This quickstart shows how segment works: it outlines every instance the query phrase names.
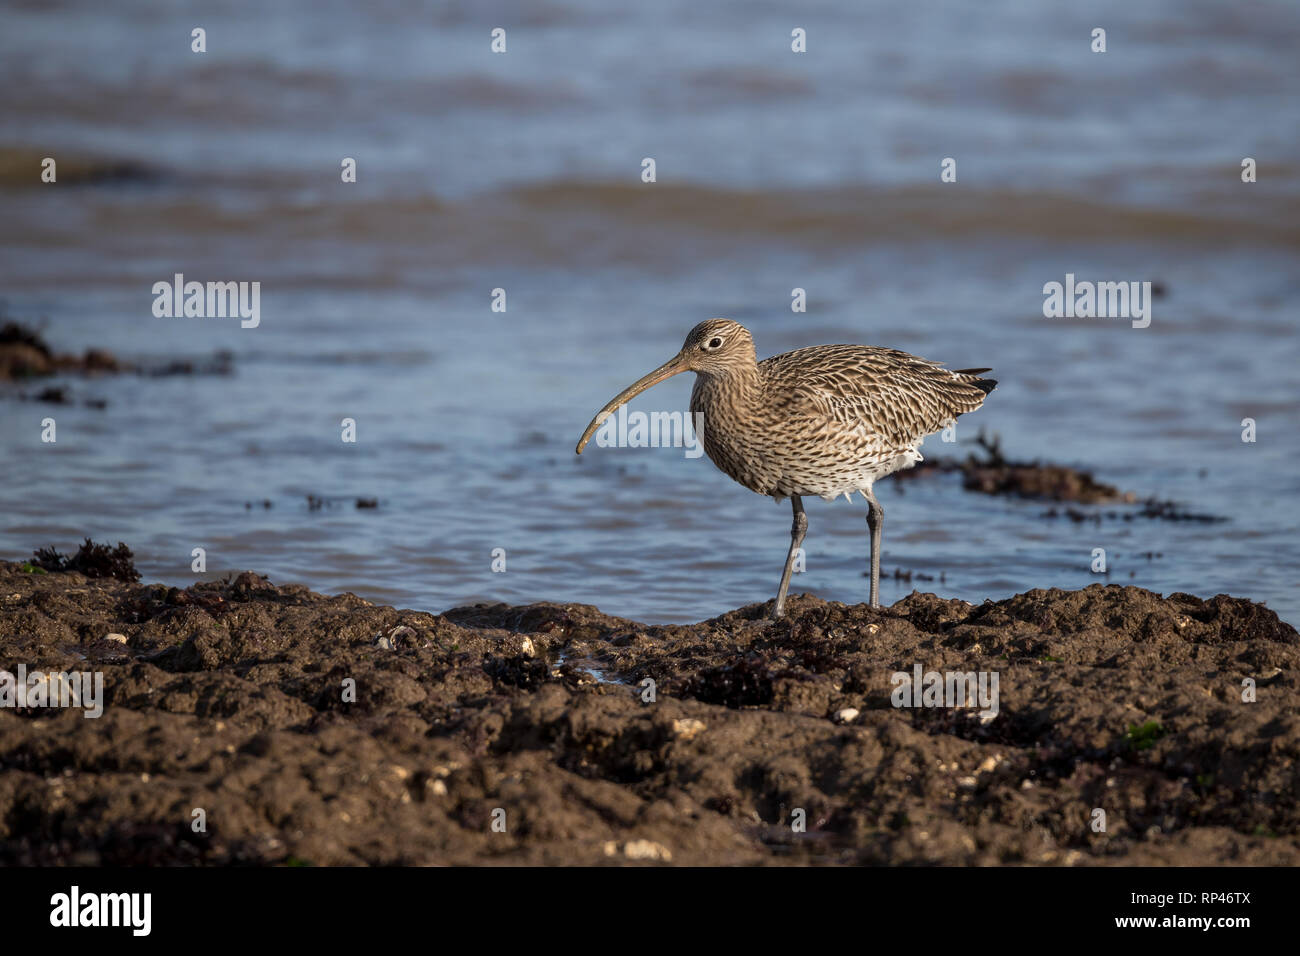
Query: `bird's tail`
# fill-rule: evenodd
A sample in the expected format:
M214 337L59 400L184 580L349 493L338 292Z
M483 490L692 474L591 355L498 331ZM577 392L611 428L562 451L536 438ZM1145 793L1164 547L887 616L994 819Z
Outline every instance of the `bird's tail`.
M989 379L975 378L967 383L984 392L987 396L997 385L997 380ZM973 368L967 369L955 370L954 374L976 376L991 371L991 368Z

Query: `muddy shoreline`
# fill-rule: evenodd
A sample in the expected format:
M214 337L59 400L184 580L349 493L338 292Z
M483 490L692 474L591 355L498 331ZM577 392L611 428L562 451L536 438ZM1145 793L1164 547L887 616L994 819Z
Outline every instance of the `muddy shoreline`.
M10 319L0 301L0 400L7 398L58 405L75 404L74 391L67 378L86 380L106 376L131 374L154 378L181 375L231 375L233 368L233 356L228 351L218 351L207 357L197 358L180 357L148 361L131 361L120 359L111 351L98 347L86 348L82 354L55 352L45 341L40 329ZM41 383L51 383L34 392L2 387L16 383ZM102 409L108 406L107 398L82 399L82 404Z
M181 589L0 561L0 670L102 671L104 715L90 720L74 709L0 707L0 864L808 864L1300 864L1298 676L1300 636L1265 607L1237 597L1158 596L1133 586L1095 585L1080 591L1035 591L977 606L918 593L880 611L796 595L784 622L768 622L757 604L690 626L649 626L605 615L587 605L473 606L433 614L376 606L354 595L325 596L250 574ZM978 707L895 707L890 674L922 670L997 673L997 715L981 717ZM1255 683L1255 702L1241 700L1246 679Z

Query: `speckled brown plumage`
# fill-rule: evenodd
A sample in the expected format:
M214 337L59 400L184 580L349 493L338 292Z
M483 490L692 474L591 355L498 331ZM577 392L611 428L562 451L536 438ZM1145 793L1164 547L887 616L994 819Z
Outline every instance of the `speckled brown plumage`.
M595 416L577 445L578 454L604 419L637 394L668 377L686 371L697 372L690 410L703 418L697 429L707 455L722 471L749 489L778 499L791 498L794 516L790 548L772 616L781 617L793 561L808 525L800 497L814 494L829 500L858 491L869 501L868 524L871 532L870 603L878 605L882 510L871 489L875 480L920 461L922 439L942 429L961 415L978 409L997 382L979 377L989 369L951 369L895 349L855 345L826 345L799 349L758 362L749 330L729 319L710 319L692 329L678 355L619 394Z
M750 332L731 320L713 319L694 328L685 346L719 337L732 344L727 360L715 368L700 371L691 398L691 411L703 413L703 442L707 455L725 473L752 491L778 498L813 494L829 499L856 491L869 491L874 481L920 459L920 442L962 414L979 408L992 384L970 372L953 372L940 365L897 350L859 345L827 345L798 349L757 362Z

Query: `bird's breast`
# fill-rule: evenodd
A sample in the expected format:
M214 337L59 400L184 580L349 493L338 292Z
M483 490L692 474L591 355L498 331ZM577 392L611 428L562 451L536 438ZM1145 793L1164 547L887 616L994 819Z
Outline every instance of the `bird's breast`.
M699 374L692 393L691 408L705 453L720 470L744 486L761 494L768 494L779 476L768 461L767 449L771 438L760 426L759 416L742 389L724 379Z

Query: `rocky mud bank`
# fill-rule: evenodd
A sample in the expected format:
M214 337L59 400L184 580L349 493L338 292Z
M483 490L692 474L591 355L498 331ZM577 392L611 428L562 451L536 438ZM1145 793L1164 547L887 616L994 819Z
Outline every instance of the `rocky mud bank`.
M35 328L8 319L0 306L0 384L30 382L52 379L57 376L99 377L104 375L133 374L148 377L161 377L177 375L230 375L233 368L233 357L229 352L220 351L203 358L177 358L148 361L126 361L103 348L88 348L81 355L55 352ZM70 386L64 384L46 386L35 392L0 392L0 398L10 397L53 404L71 404ZM102 398L86 402L102 408L108 403Z
M960 473L964 490L984 494L1049 502L1053 505L1040 515L1046 518L1066 517L1076 523L1088 521L1152 519L1181 522L1216 523L1228 520L1221 516L1192 512L1179 503L1152 496L1142 497L1096 479L1091 472L1069 466L1037 461L1018 461L1009 459L1003 454L999 435L988 436L981 430L970 444L974 448L964 459L942 454L929 456L915 467L898 472L893 477L898 491L905 492L910 483L937 473ZM1101 506L1111 506L1110 510L1101 510Z
M1298 633L1262 606L1237 597L1159 596L1140 588L1098 584L1079 591L1039 590L976 606L919 592L880 611L796 595L786 621L765 621L766 605L753 605L690 626L649 626L608 616L587 605L475 606L434 614L376 606L354 595L325 596L250 574L182 589L86 574L64 562L0 563L0 671L103 672L103 716L87 719L79 709L0 707L0 864L808 864L1300 864L1300 715L1297 707ZM898 707L895 673L997 675L997 706ZM112 575L115 563L102 556L76 566Z

